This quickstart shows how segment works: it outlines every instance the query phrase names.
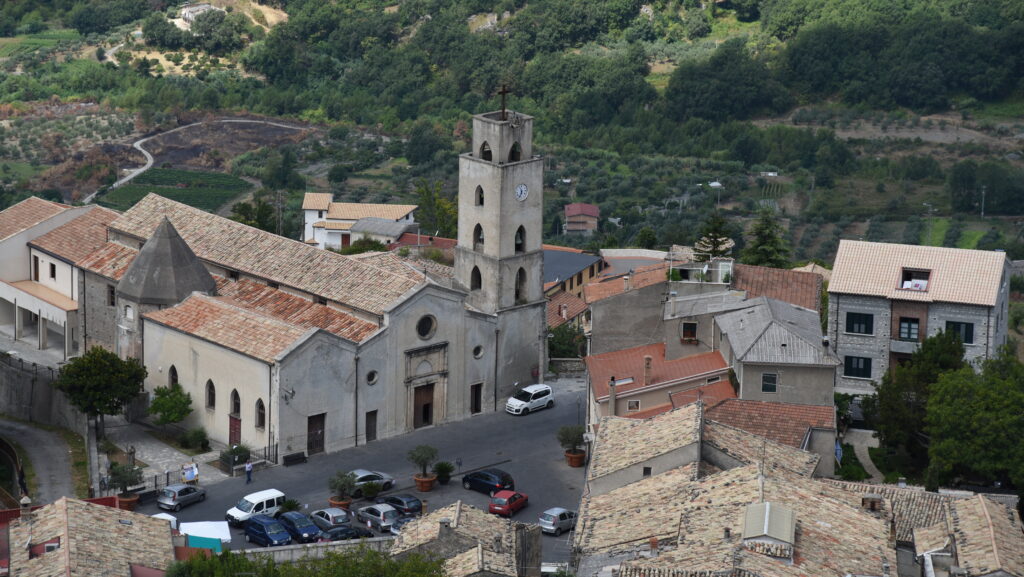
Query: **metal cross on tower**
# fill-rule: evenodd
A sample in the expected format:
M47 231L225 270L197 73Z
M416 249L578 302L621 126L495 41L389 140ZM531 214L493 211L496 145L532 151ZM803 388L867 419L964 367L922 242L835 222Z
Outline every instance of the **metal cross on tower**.
M501 120L503 121L507 120L506 107L506 95L510 93L510 89L504 83L501 88L498 92L501 96Z

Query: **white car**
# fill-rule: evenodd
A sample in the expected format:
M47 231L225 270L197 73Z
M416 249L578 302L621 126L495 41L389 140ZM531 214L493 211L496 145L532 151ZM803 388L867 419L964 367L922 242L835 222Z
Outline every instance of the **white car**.
M523 415L536 410L553 407L554 401L551 387L545 384L533 384L522 389L507 401L505 408L506 412L515 415Z

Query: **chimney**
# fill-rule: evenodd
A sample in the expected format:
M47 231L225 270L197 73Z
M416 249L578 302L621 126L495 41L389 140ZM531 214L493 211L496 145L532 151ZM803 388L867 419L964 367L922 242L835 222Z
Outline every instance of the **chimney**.
M568 317L568 305L566 304L561 304L560 306L560 310L559 314L562 319L567 319Z
M450 536L453 532L451 528L451 521L448 517L444 517L439 520L439 524L438 539L444 539Z
M829 338L827 335L823 335L822 340L822 344L825 349L829 348L830 343Z
M631 276L627 275L623 277L624 285L624 290L629 291L631 288L630 277Z
M882 498L880 494L867 493L862 495L862 507L868 511L880 511Z
M652 365L653 358L649 355L644 355L644 367L643 382L643 386L647 386L650 385L650 381Z
M611 376L609 380L609 385L608 416L617 416L616 405L616 384L615 377Z
M897 483L898 487L903 488L907 487L907 482L906 477L898 477Z

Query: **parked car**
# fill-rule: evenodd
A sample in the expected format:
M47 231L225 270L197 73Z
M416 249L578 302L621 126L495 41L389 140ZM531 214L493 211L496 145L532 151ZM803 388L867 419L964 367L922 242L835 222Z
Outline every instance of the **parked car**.
M281 523L268 515L260 514L250 517L244 526L245 541L258 544L266 547L287 545L291 543L291 536Z
M232 526L242 525L253 516L262 514L274 517L286 499L285 494L277 489L266 489L245 496L233 507L226 512L225 519Z
M360 522L365 523L367 527L375 529L381 532L388 532L393 522L401 516L399 512L392 506L385 504L375 504L360 508L357 512L356 519Z
M510 474L500 469L491 468L465 474L462 479L462 484L464 488L478 491L493 496L497 491L506 490L514 490L515 486L514 481Z
M373 532L365 528L357 526L341 525L324 531L321 535L320 542L324 542L370 538L375 536Z
M543 532L553 534L558 537L562 532L571 530L575 526L576 520L576 512L559 507L547 509L540 517L539 520L539 526Z
M501 516L510 517L518 511L527 506L528 502L528 496L519 492L507 490L503 490L495 493L492 497L489 507L489 512Z
M294 541L301 543L308 543L315 542L320 538L321 530L305 515L296 511L290 511L279 515L278 520L284 527L292 537Z
M545 384L535 384L523 388L506 402L505 411L514 415L524 415L530 412L545 408L550 408L554 406L554 401L551 387Z
M356 481L356 489L353 493L353 497L357 498L362 496L362 492L361 487L368 483L375 482L380 484L382 491L390 490L394 485L394 478L388 474L377 471L373 471L364 469L356 469L350 472L355 475Z
M394 520L391 526L390 531L393 535L399 535L403 527L412 521L416 520L416 517L410 516L399 517L399 519Z
M173 484L166 487L160 494L157 500L158 507L178 512L183 507L198 502L203 501L206 497L206 490L199 486L183 484Z
M313 523L320 529L324 531L343 525L347 525L351 520L351 516L349 512L343 509L332 507L313 511L310 516Z
M390 505L396 509L404 516L416 516L422 514L422 502L416 496L409 494L395 494L393 495L381 496L376 499L376 503L382 503Z

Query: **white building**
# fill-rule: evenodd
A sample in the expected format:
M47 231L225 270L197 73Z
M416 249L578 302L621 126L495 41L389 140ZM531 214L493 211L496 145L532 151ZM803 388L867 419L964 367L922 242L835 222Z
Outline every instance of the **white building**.
M306 193L302 205L304 222L303 239L306 244L314 245L318 248L343 248L348 246L354 241L365 236L371 238L382 237L396 239L403 233L415 229L414 212L417 205L370 204L333 202L331 193ZM353 226L363 219L385 220L396 224L397 226L389 228L382 234L378 234L379 223L371 224L367 223L364 230L358 234L352 231Z

